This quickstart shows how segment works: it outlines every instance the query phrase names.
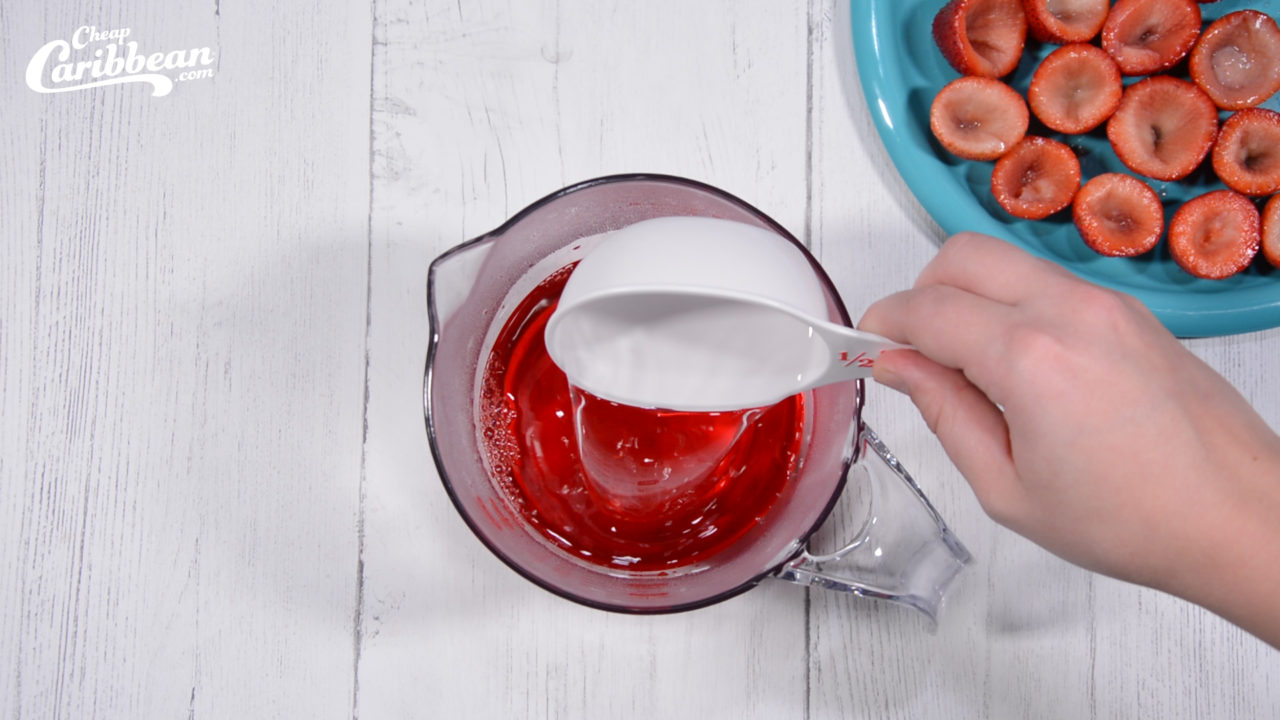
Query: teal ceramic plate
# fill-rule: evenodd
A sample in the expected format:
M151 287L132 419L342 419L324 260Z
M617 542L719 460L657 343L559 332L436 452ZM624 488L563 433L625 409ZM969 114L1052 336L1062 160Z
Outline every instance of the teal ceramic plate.
M1152 252L1137 258L1105 258L1084 246L1066 210L1043 221L1025 221L1006 214L990 195L989 184L993 163L960 160L940 147L929 130L929 109L936 92L959 75L946 63L931 39L932 18L947 0L852 0L852 25L856 58L862 86L881 137L897 169L920 202L949 235L968 229L1004 238L1089 280L1134 295L1145 303L1173 333L1183 337L1226 335L1280 326L1280 272L1259 257L1246 272L1222 281L1199 280L1183 272L1170 257L1164 241ZM1104 172L1128 172L1111 151L1103 128L1082 136L1066 136L1047 130L1033 118L1030 133L1054 137L1072 146L1080 157L1085 180ZM1222 186L1206 163L1189 178L1172 184L1147 180L1165 201L1166 222L1182 201ZM1044 56L1057 47L1029 40L1022 63L1007 80L1025 96L1032 72ZM1225 0L1200 6L1207 22L1237 9L1254 8L1275 15L1280 0ZM1262 106L1280 111L1280 94ZM1185 62L1172 73L1185 75Z

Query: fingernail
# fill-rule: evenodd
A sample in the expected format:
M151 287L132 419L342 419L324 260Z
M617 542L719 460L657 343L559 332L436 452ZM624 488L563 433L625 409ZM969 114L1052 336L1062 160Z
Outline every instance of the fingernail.
M904 380L898 375L887 368L878 365L874 368L873 377L877 383L890 388L903 394L910 395L909 388Z

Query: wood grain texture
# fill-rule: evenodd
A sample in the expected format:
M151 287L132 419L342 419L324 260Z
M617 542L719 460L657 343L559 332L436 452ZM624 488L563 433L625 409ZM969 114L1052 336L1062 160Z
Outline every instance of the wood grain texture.
M571 182L618 172L666 172L704 180L741 195L799 232L805 212L806 28L803 15L766 2L418 2L380 0L375 29L373 275L363 629L358 706L361 719L416 717L741 717L799 717L805 703L804 591L773 584L712 608L670 617L623 617L582 608L533 587L492 557L466 529L439 484L425 444L420 390L427 339L424 291L428 261L443 250L493 228L530 202Z
M219 3L7 3L0 11L4 162L0 193L4 431L0 451L0 579L0 714L10 718L350 716L352 706L359 480L362 432L368 197L369 10L338 5L299 15L286 6L223 0ZM132 84L40 96L20 82L28 60L45 41L70 37L80 25L130 29L145 52L209 46L218 53L215 77L176 85L169 97L151 97L146 85Z

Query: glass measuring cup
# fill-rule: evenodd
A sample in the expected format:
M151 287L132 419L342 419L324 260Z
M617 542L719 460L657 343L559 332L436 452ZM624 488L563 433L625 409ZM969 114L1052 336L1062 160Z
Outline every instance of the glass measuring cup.
M550 543L529 526L487 458L481 431L481 377L488 354L514 303L548 277L586 255L592 237L653 217L698 216L732 220L763 228L804 249L785 229L751 206L717 189L685 179L654 175L624 175L582 182L541 199L494 231L444 253L430 265L427 300L432 331L423 386L427 433L438 470L449 496L472 531L497 556L524 577L555 594L592 607L619 612L653 613L689 610L732 597L771 577L898 602L935 618L944 593L970 557L896 459L861 420L863 389L861 380L823 386L806 392L803 458L778 499L758 523L728 547L697 563L672 570L631 571L586 563ZM856 503L860 529L838 552L822 555L810 553L807 542L845 491ZM804 251L824 296L827 320L849 326L850 320L833 285L816 261Z

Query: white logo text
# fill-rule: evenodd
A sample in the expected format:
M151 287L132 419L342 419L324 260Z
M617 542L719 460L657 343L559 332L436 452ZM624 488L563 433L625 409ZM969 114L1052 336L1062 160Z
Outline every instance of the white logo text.
M139 53L137 41L125 42L132 30L126 28L99 32L95 26L83 26L76 30L70 40L54 40L41 47L30 60L25 77L28 87L39 93L58 93L131 82L146 82L153 86L152 96L158 97L170 94L174 79L162 71L184 70L176 75L178 82L213 77L214 69L206 67L214 63L216 54L208 47L147 55ZM82 50L93 45L102 45L91 52L91 58L72 60L72 49ZM56 61L50 74L52 87L45 86L41 80L52 58ZM87 76L96 80L84 82ZM69 85L57 86L61 83L77 83Z

